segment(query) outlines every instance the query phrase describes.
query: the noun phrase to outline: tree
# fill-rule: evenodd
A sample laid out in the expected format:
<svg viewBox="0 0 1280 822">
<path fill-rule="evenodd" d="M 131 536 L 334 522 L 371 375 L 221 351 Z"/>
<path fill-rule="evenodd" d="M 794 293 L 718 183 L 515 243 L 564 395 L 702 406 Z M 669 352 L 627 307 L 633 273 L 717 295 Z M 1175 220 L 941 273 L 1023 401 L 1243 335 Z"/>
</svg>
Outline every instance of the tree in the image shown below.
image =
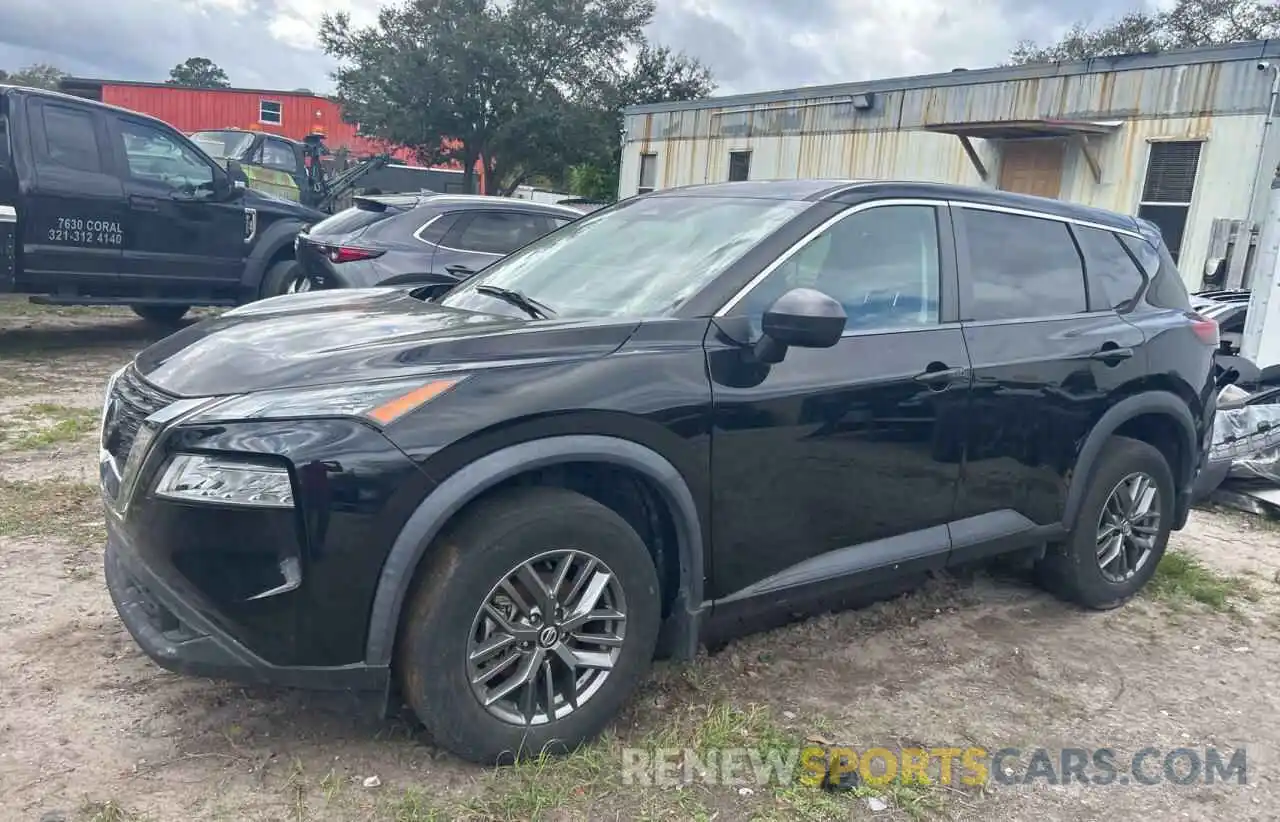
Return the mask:
<svg viewBox="0 0 1280 822">
<path fill-rule="evenodd" d="M 171 69 L 167 84 L 201 88 L 225 88 L 230 87 L 229 79 L 225 71 L 210 59 L 203 57 L 191 57 Z"/>
<path fill-rule="evenodd" d="M 1280 4 L 1273 0 L 1178 0 L 1169 10 L 1152 13 L 1142 11 L 1132 12 L 1097 29 L 1090 29 L 1082 23 L 1077 23 L 1056 43 L 1042 47 L 1029 40 L 1019 43 L 1010 54 L 1011 64 L 1066 61 L 1272 38 L 1280 36 Z"/>
<path fill-rule="evenodd" d="M 632 63 L 604 92 L 601 108 L 607 116 L 602 118 L 602 132 L 593 145 L 601 152 L 570 168 L 567 180 L 571 194 L 594 199 L 612 199 L 617 193 L 621 150 L 620 139 L 624 125 L 623 109 L 628 106 L 697 99 L 709 96 L 716 88 L 710 69 L 694 58 L 666 47 L 643 43 Z"/>
<path fill-rule="evenodd" d="M 69 76 L 67 73 L 51 65 L 45 64 L 33 64 L 11 74 L 0 70 L 0 82 L 12 85 L 53 90 L 57 90 L 61 80 Z"/>
<path fill-rule="evenodd" d="M 468 191 L 474 189 L 473 171 L 477 164 L 484 168 L 487 193 L 508 193 L 522 182 L 539 175 L 562 179 L 569 166 L 585 157 L 605 157 L 618 138 L 605 148 L 597 145 L 612 115 L 609 104 L 624 75 L 618 69 L 627 50 L 644 46 L 643 30 L 654 14 L 654 0 L 402 0 L 399 4 L 382 8 L 375 26 L 353 28 L 347 14 L 324 15 L 319 33 L 325 52 L 341 62 L 334 75 L 345 119 L 359 123 L 366 136 L 413 148 L 423 163 L 460 162 Z"/>
</svg>

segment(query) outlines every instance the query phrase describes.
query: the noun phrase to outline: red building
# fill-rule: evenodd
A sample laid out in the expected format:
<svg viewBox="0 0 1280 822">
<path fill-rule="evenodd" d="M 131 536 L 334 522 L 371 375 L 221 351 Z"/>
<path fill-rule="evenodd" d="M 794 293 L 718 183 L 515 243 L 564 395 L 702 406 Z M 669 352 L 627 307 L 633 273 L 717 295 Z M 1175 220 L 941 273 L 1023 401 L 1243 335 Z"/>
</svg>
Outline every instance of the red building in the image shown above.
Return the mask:
<svg viewBox="0 0 1280 822">
<path fill-rule="evenodd" d="M 331 151 L 345 149 L 357 157 L 388 152 L 401 162 L 413 164 L 416 160 L 411 150 L 394 148 L 358 135 L 356 126 L 342 119 L 340 106 L 332 100 L 309 92 L 227 88 L 196 88 L 160 83 L 69 78 L 59 85 L 64 92 L 107 103 L 158 118 L 186 133 L 203 130 L 232 128 L 258 130 L 300 140 L 310 134 L 320 133 Z M 459 168 L 457 163 L 439 167 Z"/>
</svg>

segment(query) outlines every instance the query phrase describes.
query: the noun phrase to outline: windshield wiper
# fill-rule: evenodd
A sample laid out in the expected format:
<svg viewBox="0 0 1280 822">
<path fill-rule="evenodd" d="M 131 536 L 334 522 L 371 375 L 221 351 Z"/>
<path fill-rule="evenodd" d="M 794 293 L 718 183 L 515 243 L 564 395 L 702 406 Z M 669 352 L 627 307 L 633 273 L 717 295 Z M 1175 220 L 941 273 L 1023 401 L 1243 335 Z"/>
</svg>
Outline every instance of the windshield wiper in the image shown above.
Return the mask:
<svg viewBox="0 0 1280 822">
<path fill-rule="evenodd" d="M 491 285 L 482 284 L 475 287 L 474 291 L 499 298 L 523 310 L 535 319 L 546 319 L 554 316 L 556 311 L 518 291 Z"/>
</svg>

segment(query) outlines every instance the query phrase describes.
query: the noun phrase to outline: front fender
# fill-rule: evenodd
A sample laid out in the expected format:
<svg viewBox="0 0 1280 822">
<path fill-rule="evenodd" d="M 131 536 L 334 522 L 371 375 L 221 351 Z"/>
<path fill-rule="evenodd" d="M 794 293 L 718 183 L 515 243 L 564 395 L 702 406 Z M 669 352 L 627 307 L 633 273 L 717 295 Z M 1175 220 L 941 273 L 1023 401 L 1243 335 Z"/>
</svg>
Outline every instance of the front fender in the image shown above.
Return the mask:
<svg viewBox="0 0 1280 822">
<path fill-rule="evenodd" d="M 1116 403 L 1103 414 L 1084 442 L 1073 470 L 1064 509 L 1063 526 L 1069 529 L 1076 519 L 1087 491 L 1094 467 L 1108 438 L 1127 422 L 1145 414 L 1159 414 L 1173 420 L 1182 436 L 1184 451 L 1189 457 L 1174 477 L 1179 504 L 1177 520 L 1184 519 L 1185 501 L 1189 496 L 1197 461 L 1196 457 L 1201 451 L 1197 438 L 1195 422 L 1185 402 L 1174 394 L 1164 391 L 1146 391 L 1126 398 Z"/>
<path fill-rule="evenodd" d="M 420 559 L 453 515 L 486 490 L 519 473 L 560 463 L 577 462 L 607 462 L 638 471 L 654 482 L 669 506 L 676 526 L 681 581 L 672 608 L 672 651 L 675 658 L 691 659 L 696 653 L 704 585 L 705 567 L 700 522 L 692 494 L 680 473 L 666 458 L 651 449 L 629 440 L 601 435 L 567 435 L 534 440 L 503 448 L 464 466 L 438 485 L 414 511 L 397 537 L 383 565 L 372 607 L 366 650 L 366 664 L 378 666 L 390 665 L 401 610 Z"/>
<path fill-rule="evenodd" d="M 273 223 L 261 230 L 246 261 L 241 280 L 242 290 L 255 295 L 257 294 L 270 262 L 278 252 L 287 247 L 291 247 L 294 239 L 304 224 L 298 220 L 287 218 Z"/>
</svg>

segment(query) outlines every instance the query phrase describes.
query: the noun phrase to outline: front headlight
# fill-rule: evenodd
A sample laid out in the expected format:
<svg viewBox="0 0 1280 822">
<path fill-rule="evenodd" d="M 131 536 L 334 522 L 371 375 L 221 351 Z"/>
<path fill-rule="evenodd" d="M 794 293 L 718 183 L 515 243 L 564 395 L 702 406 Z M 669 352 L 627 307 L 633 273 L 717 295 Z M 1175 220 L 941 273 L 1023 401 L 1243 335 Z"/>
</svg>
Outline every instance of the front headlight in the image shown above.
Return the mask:
<svg viewBox="0 0 1280 822">
<path fill-rule="evenodd" d="M 189 454 L 178 454 L 172 458 L 156 486 L 154 493 L 160 497 L 185 502 L 204 502 L 270 508 L 293 508 L 294 502 L 289 473 L 284 467 L 252 460 Z"/>
<path fill-rule="evenodd" d="M 118 381 L 128 366 L 121 367 L 110 376 L 106 382 L 105 391 L 100 417 L 99 432 L 99 442 L 102 443 L 104 430 L 108 420 L 109 413 L 111 409 L 115 387 Z"/>
<path fill-rule="evenodd" d="M 293 390 L 267 391 L 235 396 L 208 404 L 185 418 L 183 423 L 197 423 L 346 416 L 360 417 L 379 425 L 387 425 L 445 392 L 463 380 L 465 376 L 453 376 L 423 382 L 422 378 Z"/>
</svg>

